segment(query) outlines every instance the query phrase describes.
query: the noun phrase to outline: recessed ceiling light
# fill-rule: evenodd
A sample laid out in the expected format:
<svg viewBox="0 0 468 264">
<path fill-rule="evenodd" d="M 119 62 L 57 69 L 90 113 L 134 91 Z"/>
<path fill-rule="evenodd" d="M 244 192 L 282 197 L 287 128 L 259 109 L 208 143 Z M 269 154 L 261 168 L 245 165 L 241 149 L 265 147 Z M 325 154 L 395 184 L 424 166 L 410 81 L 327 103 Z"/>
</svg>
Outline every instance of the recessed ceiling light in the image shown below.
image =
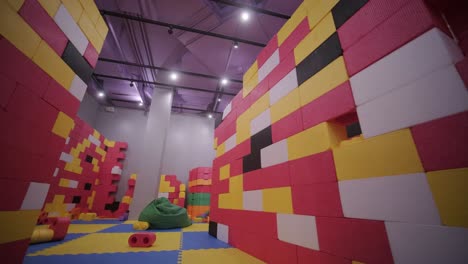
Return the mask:
<svg viewBox="0 0 468 264">
<path fill-rule="evenodd" d="M 98 92 L 98 97 L 104 97 L 105 96 L 104 92 Z"/>
<path fill-rule="evenodd" d="M 249 20 L 250 16 L 249 12 L 245 11 L 244 10 L 241 14 L 241 20 L 245 22 Z"/>
<path fill-rule="evenodd" d="M 143 106 L 143 102 L 140 101 L 138 105 L 141 106 Z"/>
<path fill-rule="evenodd" d="M 224 77 L 221 81 L 222 86 L 223 85 L 226 85 L 228 82 L 229 81 L 225 78 Z"/>
<path fill-rule="evenodd" d="M 220 102 L 221 102 L 221 98 L 218 98 L 217 101 Z"/>
<path fill-rule="evenodd" d="M 171 80 L 177 80 L 178 78 L 178 74 L 174 72 L 173 71 L 170 75 Z"/>
<path fill-rule="evenodd" d="M 212 114 L 208 114 L 208 118 L 211 118 L 209 119 L 213 118 L 213 115 Z"/>
<path fill-rule="evenodd" d="M 235 49 L 239 48 L 239 45 L 237 41 L 234 41 L 233 46 Z"/>
</svg>

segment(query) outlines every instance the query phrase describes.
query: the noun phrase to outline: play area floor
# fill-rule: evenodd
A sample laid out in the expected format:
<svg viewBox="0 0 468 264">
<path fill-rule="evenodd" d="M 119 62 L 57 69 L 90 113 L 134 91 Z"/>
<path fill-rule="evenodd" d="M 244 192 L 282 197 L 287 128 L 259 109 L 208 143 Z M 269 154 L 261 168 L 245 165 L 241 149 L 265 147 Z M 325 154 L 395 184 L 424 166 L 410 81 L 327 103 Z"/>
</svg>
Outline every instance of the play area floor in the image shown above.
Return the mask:
<svg viewBox="0 0 468 264">
<path fill-rule="evenodd" d="M 127 263 L 159 263 L 208 264 L 221 263 L 226 264 L 243 263 L 264 263 L 257 259 L 216 239 L 208 234 L 208 224 L 194 224 L 189 227 L 181 229 L 158 230 L 142 231 L 156 233 L 157 238 L 152 247 L 144 248 L 133 248 L 128 246 L 128 237 L 135 232 L 132 227 L 133 221 L 122 222 L 114 220 L 96 220 L 91 222 L 79 221 L 73 221 L 69 228 L 67 237 L 62 241 L 31 245 L 28 249 L 24 262 L 28 264 L 51 264 L 58 263 L 73 264 L 110 263 L 114 264 Z"/>
</svg>

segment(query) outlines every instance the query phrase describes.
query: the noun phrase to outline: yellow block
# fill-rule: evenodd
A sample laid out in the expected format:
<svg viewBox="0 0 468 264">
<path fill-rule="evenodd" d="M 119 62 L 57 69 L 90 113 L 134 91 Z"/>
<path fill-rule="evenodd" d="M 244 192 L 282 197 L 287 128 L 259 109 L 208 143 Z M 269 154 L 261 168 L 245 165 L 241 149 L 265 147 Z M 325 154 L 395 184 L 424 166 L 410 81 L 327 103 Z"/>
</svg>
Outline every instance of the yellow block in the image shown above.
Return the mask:
<svg viewBox="0 0 468 264">
<path fill-rule="evenodd" d="M 290 114 L 300 108 L 300 100 L 299 89 L 296 88 L 291 92 L 287 95 L 282 98 L 272 106 L 271 107 L 271 122 L 274 123 L 278 121 L 284 117 Z"/>
<path fill-rule="evenodd" d="M 221 144 L 220 144 L 216 150 L 216 157 L 219 157 L 225 153 L 225 143 Z"/>
<path fill-rule="evenodd" d="M 103 158 L 102 161 L 104 161 L 104 157 L 106 156 L 106 152 L 100 147 L 96 147 L 96 153 L 100 154 L 102 157 Z"/>
<path fill-rule="evenodd" d="M 33 61 L 66 89 L 70 89 L 72 82 L 75 76 L 75 74 L 71 68 L 65 63 L 45 41 L 42 41 L 32 59 Z"/>
<path fill-rule="evenodd" d="M 63 195 L 55 195 L 53 199 L 52 203 L 47 203 L 44 208 L 44 212 L 45 211 L 49 213 L 50 216 L 51 214 L 60 216 L 65 214 L 67 212 L 66 207 L 66 206 L 64 203 L 65 196 Z"/>
<path fill-rule="evenodd" d="M 88 39 L 92 44 L 98 53 L 100 53 L 104 41 L 103 39 L 98 33 L 95 28 L 94 24 L 90 19 L 87 14 L 87 12 L 83 12 L 79 20 L 78 24 L 81 29 Z"/>
<path fill-rule="evenodd" d="M 252 77 L 245 82 L 243 84 L 243 90 L 242 88 L 243 97 L 245 97 L 257 86 L 259 82 L 258 77 L 258 72 L 255 72 Z"/>
<path fill-rule="evenodd" d="M 251 119 L 249 118 L 248 113 L 242 113 L 238 118 L 236 122 L 236 143 L 239 144 L 251 137 L 250 132 L 250 123 Z"/>
<path fill-rule="evenodd" d="M 427 172 L 428 181 L 433 194 L 434 199 L 439 211 L 443 224 L 449 226 L 463 227 L 468 228 L 468 168 L 460 168 L 458 169 L 454 169 L 437 171 Z"/>
<path fill-rule="evenodd" d="M 46 225 L 47 228 L 44 228 L 40 226 L 35 227 L 32 234 L 30 244 L 40 243 L 45 242 L 51 241 L 54 235 L 54 231 L 52 229 L 48 229 L 48 226 Z"/>
<path fill-rule="evenodd" d="M 265 212 L 288 213 L 293 213 L 291 187 L 284 187 L 280 188 L 274 188 L 266 189 L 262 190 L 263 198 L 263 208 Z"/>
<path fill-rule="evenodd" d="M 218 145 L 218 139 L 216 136 L 214 139 L 213 145 L 213 149 L 215 149 L 215 151 Z"/>
<path fill-rule="evenodd" d="M 170 190 L 175 188 L 170 186 L 170 182 L 169 181 L 165 181 L 165 180 L 162 175 L 161 178 L 159 187 L 159 191 L 160 193 L 165 192 L 170 192 L 172 191 Z"/>
<path fill-rule="evenodd" d="M 326 14 L 330 12 L 333 7 L 340 1 L 338 0 L 304 0 L 304 4 L 306 9 L 307 9 L 308 14 L 309 26 L 312 30 L 315 26 Z"/>
<path fill-rule="evenodd" d="M 96 192 L 94 191 L 92 191 L 92 195 L 87 199 L 88 209 L 91 209 L 93 205 L 94 200 Z M 98 179 L 96 179 L 97 181 L 95 182 L 97 185 L 98 181 Z"/>
<path fill-rule="evenodd" d="M 69 187 L 70 182 L 69 179 L 61 178 L 59 182 L 59 186 L 64 187 Z"/>
<path fill-rule="evenodd" d="M 330 13 L 314 28 L 313 28 L 311 32 L 298 44 L 294 50 L 295 61 L 296 65 L 297 65 L 317 48 L 329 37 L 333 34 L 336 30 L 332 14 Z"/>
<path fill-rule="evenodd" d="M 199 263 L 211 264 L 220 263 L 221 259 L 223 264 L 236 264 L 240 263 L 245 264 L 259 264 L 266 263 L 236 248 L 221 248 L 219 249 L 204 249 L 202 254 L 196 250 L 185 250 L 181 252 L 182 259 L 181 263 L 188 264 L 201 264 Z"/>
<path fill-rule="evenodd" d="M 18 12 L 24 3 L 25 0 L 8 0 L 8 1 L 10 5 L 13 9 L 14 11 Z"/>
<path fill-rule="evenodd" d="M 94 165 L 92 171 L 95 172 L 99 172 L 99 169 L 100 167 L 96 165 Z"/>
<path fill-rule="evenodd" d="M 184 184 L 180 184 L 179 189 L 180 192 L 185 192 L 186 190 L 186 185 Z"/>
<path fill-rule="evenodd" d="M 338 145 L 340 141 L 347 139 L 346 131 L 345 127 L 329 122 L 324 122 L 301 132 L 288 138 L 287 140 L 288 150 L 288 159 L 293 160 L 308 156 L 331 149 L 333 147 Z"/>
<path fill-rule="evenodd" d="M 104 139 L 104 145 L 108 146 L 109 147 L 115 147 L 115 141 L 107 140 L 109 139 Z"/>
<path fill-rule="evenodd" d="M 132 179 L 136 180 L 137 178 L 137 174 L 132 174 L 130 177 L 130 179 Z M 185 185 L 184 184 L 184 186 L 185 186 Z"/>
<path fill-rule="evenodd" d="M 0 1 L 0 34 L 4 37 L 29 58 L 32 58 L 39 46 L 41 42 L 41 38 L 20 16 L 6 1 Z"/>
<path fill-rule="evenodd" d="M 185 191 L 181 191 L 180 193 L 179 191 L 179 198 L 186 198 L 186 192 Z"/>
<path fill-rule="evenodd" d="M 45 10 L 49 15 L 49 16 L 53 18 L 57 12 L 61 4 L 60 0 L 38 0 L 38 1 Z"/>
<path fill-rule="evenodd" d="M 246 112 L 247 117 L 249 122 L 256 117 L 262 113 L 270 107 L 270 97 L 269 92 L 267 92 L 255 102 L 251 105 L 251 106 Z"/>
<path fill-rule="evenodd" d="M 301 101 L 301 106 L 303 106 L 314 100 L 348 80 L 348 76 L 343 57 L 341 56 L 327 66 L 309 79 L 299 86 L 300 97 Z"/>
<path fill-rule="evenodd" d="M 101 37 L 101 38 L 105 40 L 109 30 L 106 24 L 104 19 L 100 16 L 99 16 L 97 21 L 96 24 L 96 30 Z"/>
<path fill-rule="evenodd" d="M 80 0 L 81 4 L 83 7 L 93 25 L 95 25 L 97 22 L 100 15 L 99 11 L 96 5 L 93 0 Z"/>
<path fill-rule="evenodd" d="M 63 112 L 59 112 L 58 116 L 52 129 L 52 132 L 57 135 L 65 139 L 67 138 L 70 132 L 74 127 L 75 125 L 74 120 L 69 117 L 64 113 Z"/>
<path fill-rule="evenodd" d="M 72 17 L 74 21 L 78 23 L 79 20 L 83 12 L 83 8 L 81 4 L 77 1 L 75 0 L 61 0 L 63 4 Z"/>
<path fill-rule="evenodd" d="M 87 221 L 91 221 L 95 219 L 97 216 L 97 214 L 95 213 L 81 213 L 79 216 L 79 220 Z"/>
<path fill-rule="evenodd" d="M 229 193 L 232 193 L 243 192 L 243 175 L 237 175 L 239 176 L 231 177 L 229 179 Z"/>
<path fill-rule="evenodd" d="M 0 211 L 0 244 L 26 239 L 30 238 L 36 224 L 37 219 L 40 213 L 40 210 L 22 210 L 20 211 Z"/>
<path fill-rule="evenodd" d="M 228 179 L 230 176 L 230 164 L 228 164 L 220 168 L 220 180 Z"/>
<path fill-rule="evenodd" d="M 98 133 L 98 131 L 94 129 L 93 132 L 93 136 L 97 139 L 99 139 L 101 135 L 99 131 Z"/>
<path fill-rule="evenodd" d="M 218 204 L 219 208 L 226 209 L 243 209 L 243 196 L 242 192 L 236 192 L 234 193 L 228 193 L 220 194 Z"/>
<path fill-rule="evenodd" d="M 258 65 L 257 61 L 254 61 L 254 62 L 246 72 L 244 73 L 243 78 L 243 84 L 247 83 L 254 75 L 254 74 L 258 72 Z M 257 78 L 258 80 L 258 77 Z"/>
<path fill-rule="evenodd" d="M 122 203 L 131 204 L 132 200 L 132 197 L 128 196 L 124 196 L 122 199 L 121 203 L 122 201 Z"/>
<path fill-rule="evenodd" d="M 396 131 L 368 139 L 352 139 L 354 143 L 341 145 L 333 150 L 334 158 L 338 180 L 349 180 L 383 176 L 397 175 L 422 172 L 424 171 L 409 128 Z"/>
<path fill-rule="evenodd" d="M 281 45 L 286 39 L 296 28 L 307 15 L 307 11 L 303 2 L 296 10 L 292 15 L 289 20 L 287 20 L 283 27 L 279 30 L 277 34 L 278 38 L 278 45 Z"/>
</svg>

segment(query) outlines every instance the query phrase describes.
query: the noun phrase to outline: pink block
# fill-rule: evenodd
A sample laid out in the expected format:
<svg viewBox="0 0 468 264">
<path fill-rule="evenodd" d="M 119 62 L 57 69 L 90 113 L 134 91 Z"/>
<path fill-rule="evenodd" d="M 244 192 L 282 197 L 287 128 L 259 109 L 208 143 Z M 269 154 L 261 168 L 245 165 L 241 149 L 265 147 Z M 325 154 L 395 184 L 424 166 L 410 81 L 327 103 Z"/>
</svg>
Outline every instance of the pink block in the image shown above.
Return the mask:
<svg viewBox="0 0 468 264">
<path fill-rule="evenodd" d="M 253 103 L 255 102 L 261 97 L 269 90 L 271 86 L 269 84 L 269 78 L 264 78 L 252 91 L 248 96 L 250 101 Z"/>
<path fill-rule="evenodd" d="M 55 22 L 42 7 L 37 0 L 26 0 L 23 5 L 19 11 L 19 13 L 23 18 L 49 45 L 60 57 L 67 46 L 68 39 Z"/>
<path fill-rule="evenodd" d="M 303 119 L 301 109 L 298 109 L 292 113 L 287 116 L 276 122 L 271 126 L 272 132 L 272 139 L 273 143 L 280 141 L 298 133 L 304 130 L 303 127 Z"/>
<path fill-rule="evenodd" d="M 267 256 L 267 263 L 272 264 L 282 264 L 286 263 L 291 264 L 298 264 L 298 257 L 297 250 L 298 246 L 288 243 L 275 239 L 266 239 L 261 243 L 265 243 L 269 249 Z"/>
<path fill-rule="evenodd" d="M 293 50 L 307 35 L 310 31 L 308 20 L 306 16 L 302 21 L 286 39 L 281 45 L 279 48 L 279 52 L 280 60 L 281 61 L 287 57 Z"/>
<path fill-rule="evenodd" d="M 0 179 L 0 211 L 13 211 L 20 210 L 22 204 L 27 191 L 29 186 L 29 182 L 10 179 Z"/>
<path fill-rule="evenodd" d="M 425 171 L 432 171 L 468 167 L 468 112 L 465 112 L 446 117 L 421 124 L 411 128 L 412 135 L 415 143 Z"/>
<path fill-rule="evenodd" d="M 286 56 L 285 56 L 283 60 L 268 74 L 269 82 L 269 88 L 273 87 L 289 73 L 295 68 L 295 59 L 294 54 L 295 53 L 291 52 Z"/>
<path fill-rule="evenodd" d="M 235 231 L 230 229 L 229 236 L 229 242 L 237 248 L 261 260 L 266 262 L 268 258 L 268 251 L 270 250 L 264 242 L 264 239 L 263 239 L 257 235 L 259 234 L 247 232 L 241 229 L 236 228 Z"/>
<path fill-rule="evenodd" d="M 23 263 L 25 255 L 26 255 L 27 249 L 29 245 L 30 239 L 25 239 L 23 240 L 17 240 L 17 241 L 0 244 L 0 256 L 2 256 L 2 263 Z M 32 229 L 31 232 L 33 231 Z"/>
<path fill-rule="evenodd" d="M 275 51 L 278 47 L 278 41 L 276 33 L 262 50 L 257 57 L 257 61 L 258 67 L 259 68 L 265 63 Z"/>
<path fill-rule="evenodd" d="M 229 191 L 229 180 L 227 179 L 219 181 L 217 184 L 213 184 L 211 187 L 211 192 L 215 194 L 226 193 L 230 192 Z M 194 191 L 195 193 L 195 189 L 191 189 Z"/>
<path fill-rule="evenodd" d="M 297 249 L 298 263 L 301 264 L 319 263 L 324 264 L 350 264 L 353 262 L 352 261 L 344 258 L 332 255 L 319 251 L 313 250 L 299 246 Z"/>
<path fill-rule="evenodd" d="M 291 185 L 289 173 L 289 168 L 288 163 L 284 163 L 276 165 L 270 167 L 245 173 L 243 179 L 243 187 L 245 191 L 252 190 L 256 190 L 270 188 L 275 188 L 289 186 Z"/>
<path fill-rule="evenodd" d="M 464 59 L 456 64 L 456 67 L 459 73 L 465 84 L 465 86 L 468 90 L 468 59 L 466 56 Z M 468 37 L 467 39 L 467 44 L 468 42 Z M 468 48 L 468 45 L 467 46 Z"/>
<path fill-rule="evenodd" d="M 94 69 L 96 66 L 99 54 L 98 53 L 90 42 L 89 42 L 87 47 L 83 56 L 86 60 Z"/>
<path fill-rule="evenodd" d="M 343 215 L 337 181 L 333 183 L 324 183 L 305 185 L 300 185 L 292 186 L 292 196 L 294 213 L 302 215 L 321 216 L 342 217 Z"/>
<path fill-rule="evenodd" d="M 230 169 L 230 175 L 233 176 L 239 175 L 243 173 L 243 159 L 238 159 L 231 162 Z"/>
<path fill-rule="evenodd" d="M 438 27 L 444 30 L 445 28 L 443 21 L 440 17 L 432 12 L 422 0 L 416 0 L 409 3 L 403 7 L 392 16 L 375 28 L 344 52 L 344 56 L 348 72 L 351 77 L 370 65 L 384 57 L 393 51 L 404 45 L 433 27 Z"/>
<path fill-rule="evenodd" d="M 238 92 L 234 97 L 231 102 L 232 110 L 230 111 L 237 109 L 237 108 L 242 100 L 243 99 L 242 94 L 242 90 Z"/>
<path fill-rule="evenodd" d="M 344 218 L 317 217 L 316 221 L 318 237 L 320 248 L 321 251 L 350 259 L 352 259 L 353 254 L 352 247 L 353 240 L 352 225 L 352 219 Z M 355 239 L 359 239 L 358 235 Z"/>
<path fill-rule="evenodd" d="M 309 103 L 301 108 L 303 124 L 303 128 L 307 129 L 325 121 L 329 121 L 352 111 L 356 108 L 349 81 L 347 81 L 315 100 Z"/>
<path fill-rule="evenodd" d="M 8 78 L 2 74 L 0 74 L 0 83 L 2 83 L 2 89 L 0 89 L 0 107 L 5 108 L 6 108 L 7 105 L 16 88 L 16 82 L 10 78 Z"/>
<path fill-rule="evenodd" d="M 239 210 L 230 210 L 232 214 L 230 217 L 232 217 L 232 226 L 237 227 L 244 231 L 249 232 L 255 233 L 262 236 L 277 239 L 277 222 L 275 213 L 259 212 Z"/>
<path fill-rule="evenodd" d="M 43 99 L 54 107 L 58 110 L 63 112 L 67 114 L 68 116 L 72 117 L 76 116 L 80 105 L 80 101 L 54 80 L 52 78 L 48 87 L 43 97 Z"/>
<path fill-rule="evenodd" d="M 225 125 L 224 121 L 217 129 L 218 133 L 218 145 L 222 144 L 223 143 L 229 138 L 236 133 L 236 122 L 226 123 Z"/>
<path fill-rule="evenodd" d="M 318 183 L 336 182 L 337 180 L 335 168 L 332 151 L 323 152 L 292 161 L 289 161 L 289 169 L 291 180 L 291 186 L 300 185 Z"/>
</svg>

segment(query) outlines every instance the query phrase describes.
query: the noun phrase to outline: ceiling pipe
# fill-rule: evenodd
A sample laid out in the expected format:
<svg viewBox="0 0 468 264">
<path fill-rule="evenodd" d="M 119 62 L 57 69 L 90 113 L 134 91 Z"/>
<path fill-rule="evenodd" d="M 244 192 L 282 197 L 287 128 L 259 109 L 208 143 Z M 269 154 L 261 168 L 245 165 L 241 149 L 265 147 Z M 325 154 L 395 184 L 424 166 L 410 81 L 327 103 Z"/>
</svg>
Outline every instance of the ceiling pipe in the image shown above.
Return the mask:
<svg viewBox="0 0 468 264">
<path fill-rule="evenodd" d="M 206 112 L 206 110 L 204 109 L 191 108 L 187 107 L 172 106 L 172 108 L 184 110 L 190 110 L 195 111 Z M 212 112 L 210 113 L 223 114 L 220 112 Z"/>
<path fill-rule="evenodd" d="M 221 34 L 211 32 L 197 29 L 178 25 L 164 22 L 131 15 L 122 13 L 105 10 L 100 10 L 101 14 L 104 15 L 122 18 L 130 20 L 139 21 L 146 23 L 164 27 L 169 28 L 185 31 L 191 32 L 208 36 L 235 41 L 255 46 L 261 47 L 265 47 L 267 44 L 252 41 L 238 38 Z"/>
<path fill-rule="evenodd" d="M 252 11 L 256 13 L 259 13 L 275 17 L 283 19 L 290 19 L 290 16 L 288 15 L 283 14 L 259 8 L 252 5 L 235 2 L 226 0 L 210 0 L 214 2 L 215 2 L 240 8 L 245 9 Z"/>
</svg>

